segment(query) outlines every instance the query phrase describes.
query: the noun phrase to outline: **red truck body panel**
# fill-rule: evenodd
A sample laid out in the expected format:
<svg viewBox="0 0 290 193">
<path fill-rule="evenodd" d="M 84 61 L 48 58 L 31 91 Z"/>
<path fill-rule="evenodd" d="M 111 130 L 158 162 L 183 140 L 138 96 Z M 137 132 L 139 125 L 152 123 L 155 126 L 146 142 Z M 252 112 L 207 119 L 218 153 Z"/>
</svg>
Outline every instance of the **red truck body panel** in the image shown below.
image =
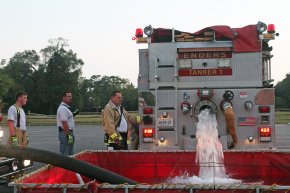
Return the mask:
<svg viewBox="0 0 290 193">
<path fill-rule="evenodd" d="M 40 193 L 44 192 L 55 193 L 63 192 L 64 188 L 68 192 L 109 192 L 113 190 L 117 192 L 121 191 L 124 192 L 124 188 L 130 191 L 142 192 L 147 189 L 158 192 L 161 188 L 165 192 L 176 192 L 181 190 L 198 189 L 206 189 L 202 192 L 210 192 L 215 189 L 218 192 L 231 192 L 233 188 L 240 192 L 252 190 L 258 187 L 261 191 L 263 188 L 276 188 L 280 190 L 278 187 L 284 189 L 290 185 L 290 154 L 279 152 L 224 152 L 224 162 L 227 175 L 234 179 L 242 180 L 243 184 L 235 185 L 229 185 L 211 184 L 207 185 L 189 184 L 168 184 L 168 178 L 181 175 L 186 172 L 191 176 L 198 175 L 199 167 L 195 162 L 195 152 L 191 151 L 170 151 L 166 152 L 140 151 L 85 151 L 75 155 L 75 159 L 79 159 L 104 168 L 141 183 L 137 186 L 101 184 L 84 176 L 81 177 L 86 184 L 79 184 L 78 180 L 75 173 L 61 168 L 50 166 L 51 167 L 42 168 L 35 172 L 27 175 L 20 179 L 10 185 L 17 187 L 20 193 L 29 192 Z"/>
</svg>

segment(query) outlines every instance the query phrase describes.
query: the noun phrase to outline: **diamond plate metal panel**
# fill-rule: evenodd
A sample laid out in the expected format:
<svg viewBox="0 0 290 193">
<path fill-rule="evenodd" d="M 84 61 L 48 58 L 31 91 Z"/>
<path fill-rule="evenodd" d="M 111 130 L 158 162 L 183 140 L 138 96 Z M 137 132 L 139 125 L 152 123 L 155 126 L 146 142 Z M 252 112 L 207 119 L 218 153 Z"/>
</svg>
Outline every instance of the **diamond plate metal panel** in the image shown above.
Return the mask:
<svg viewBox="0 0 290 193">
<path fill-rule="evenodd" d="M 174 82 L 175 80 L 175 67 L 169 67 L 165 68 L 157 68 L 157 75 L 159 79 L 158 82 Z"/>
<path fill-rule="evenodd" d="M 138 83 L 138 87 L 139 91 L 144 90 L 148 90 L 149 88 L 149 60 L 148 49 L 140 49 L 139 52 L 139 66 Z"/>
<path fill-rule="evenodd" d="M 158 146 L 162 148 L 162 147 L 171 146 L 171 147 L 175 146 L 175 131 L 165 131 L 159 130 L 158 133 Z M 160 143 L 159 139 L 161 138 L 159 137 L 163 137 L 165 138 L 165 142 L 164 143 Z M 178 145 L 177 148 L 179 148 Z"/>
<path fill-rule="evenodd" d="M 217 88 L 220 82 L 221 88 L 224 84 L 224 82 L 227 82 L 227 87 L 262 87 L 262 72 L 261 57 L 261 53 L 234 53 L 230 61 L 232 69 L 232 75 L 228 76 L 195 76 L 179 77 L 179 82 L 188 82 L 193 87 L 198 87 L 203 88 L 205 83 L 209 83 L 209 85 L 213 85 L 212 82 L 214 82 L 214 86 Z M 218 59 L 192 59 L 192 69 L 207 69 L 214 68 L 218 69 Z M 204 63 L 208 64 L 204 67 L 203 65 Z"/>
<path fill-rule="evenodd" d="M 256 95 L 261 89 L 229 89 L 234 93 L 235 97 L 232 101 L 234 110 L 236 117 L 235 123 L 236 127 L 236 130 L 239 140 L 238 146 L 235 148 L 245 150 L 251 148 L 263 148 L 267 149 L 275 146 L 275 140 L 274 113 L 268 114 L 270 119 L 269 126 L 273 127 L 272 136 L 272 142 L 258 142 L 258 131 L 260 115 L 258 112 L 258 106 L 254 104 L 254 108 L 251 110 L 246 110 L 244 105 L 246 101 L 250 101 L 254 102 Z M 183 114 L 180 107 L 181 102 L 184 101 L 184 93 L 189 96 L 188 102 L 192 104 L 194 109 L 196 104 L 200 101 L 199 97 L 197 95 L 197 89 L 193 90 L 179 90 L 177 100 L 178 101 L 176 109 L 177 111 L 177 133 L 178 131 L 180 149 L 183 149 L 183 143 L 186 150 L 186 143 L 183 138 L 184 137 L 190 138 L 191 136 L 195 136 L 196 130 L 197 117 L 193 113 L 191 117 L 190 111 L 188 114 Z M 218 132 L 220 136 L 221 143 L 225 146 L 224 149 L 226 149 L 227 143 L 231 141 L 226 127 L 224 114 L 219 107 L 220 103 L 223 99 L 223 94 L 227 89 L 214 89 L 214 95 L 212 99 L 211 99 L 218 107 L 217 122 L 218 120 Z M 239 126 L 237 121 L 238 117 L 255 117 L 257 120 L 257 126 Z M 175 104 L 174 96 L 170 98 L 167 98 L 167 104 Z M 163 92 L 162 96 L 168 95 L 172 95 L 175 93 L 172 91 Z M 249 135 L 250 136 L 254 137 L 254 142 L 249 144 L 248 139 Z M 274 109 L 274 105 L 270 105 L 270 109 Z M 195 148 L 193 144 L 193 148 Z"/>
<path fill-rule="evenodd" d="M 234 56 L 232 59 L 234 72 L 233 77 L 234 75 L 234 80 L 245 80 L 262 81 L 262 53 L 258 52 L 259 53 L 244 53 L 234 54 Z"/>
<path fill-rule="evenodd" d="M 185 136 L 183 137 L 184 145 L 184 149 L 187 150 L 196 150 L 196 142 L 197 144 L 196 138 L 192 138 Z"/>
<path fill-rule="evenodd" d="M 197 142 L 196 138 L 184 137 L 184 149 L 189 150 L 196 150 L 196 146 Z M 221 136 L 219 139 L 220 143 L 221 141 L 222 147 L 224 150 L 227 149 L 227 136 Z"/>
<path fill-rule="evenodd" d="M 189 137 L 192 135 L 195 135 L 196 130 L 196 126 L 195 125 L 197 120 L 195 115 L 193 113 L 191 117 L 191 112 L 190 112 L 186 114 L 183 114 L 181 108 L 181 104 L 184 100 L 184 95 L 191 97 L 186 101 L 190 103 L 190 104 L 194 104 L 195 101 L 199 100 L 199 99 L 196 94 L 196 90 L 179 90 L 178 93 L 178 100 L 177 113 L 178 119 L 177 126 L 179 131 L 179 135 L 182 135 L 183 130 L 185 134 L 185 135 Z"/>
<path fill-rule="evenodd" d="M 236 95 L 232 101 L 234 110 L 236 117 L 235 124 L 239 141 L 236 149 L 240 149 L 244 150 L 248 149 L 263 148 L 268 149 L 275 146 L 274 112 L 269 113 L 269 126 L 273 128 L 271 142 L 258 142 L 258 129 L 261 117 L 258 111 L 258 106 L 254 104 L 253 110 L 246 110 L 244 103 L 249 100 L 254 103 L 256 95 L 262 88 L 262 53 L 233 53 L 231 58 L 224 64 L 231 66 L 232 70 L 232 75 L 220 76 L 190 76 L 174 78 L 179 66 L 179 64 L 176 58 L 177 54 L 177 48 L 183 48 L 232 47 L 231 42 L 181 42 L 179 43 L 163 43 L 149 44 L 149 89 L 156 89 L 156 109 L 167 107 L 173 107 L 175 109 L 167 110 L 174 119 L 175 131 L 157 131 L 157 138 L 163 135 L 170 139 L 168 146 L 162 146 L 175 148 L 176 137 L 175 135 L 177 131 L 179 149 L 195 149 L 195 137 L 197 118 L 195 114 L 190 112 L 186 114 L 182 113 L 180 105 L 184 100 L 184 93 L 189 96 L 188 102 L 192 105 L 192 109 L 201 100 L 197 95 L 197 88 L 214 88 L 214 96 L 210 99 L 218 108 L 217 118 L 218 124 L 218 130 L 221 142 L 226 150 L 227 144 L 231 140 L 226 127 L 224 114 L 219 107 L 225 91 L 230 89 Z M 191 59 L 190 65 L 194 69 L 219 69 L 219 59 Z M 238 124 L 238 117 L 243 118 L 251 117 L 256 119 L 257 125 L 251 126 L 243 126 Z M 157 110 L 155 119 L 162 114 L 162 110 Z M 253 143 L 249 143 L 248 138 L 251 135 L 254 139 Z M 163 90 L 169 86 L 172 86 L 178 89 Z M 154 146 L 154 149 L 159 148 L 159 143 Z M 269 105 L 271 109 L 274 109 L 274 105 Z M 145 148 L 152 147 L 149 143 Z"/>
<path fill-rule="evenodd" d="M 149 78 L 150 82 L 157 82 L 156 78 L 155 80 L 155 76 L 156 76 L 160 77 L 159 82 L 170 82 L 174 81 L 175 67 L 163 68 L 161 67 L 166 66 L 174 66 L 176 65 L 176 61 L 177 49 L 175 44 L 167 43 L 157 43 L 155 44 L 150 44 L 149 47 Z"/>
<path fill-rule="evenodd" d="M 233 53 L 230 62 L 232 69 L 232 75 L 214 76 L 180 76 L 178 80 L 178 87 L 187 88 L 201 88 L 205 86 L 208 87 L 226 87 L 262 87 L 262 53 L 258 52 L 254 53 Z M 231 43 L 227 42 L 220 43 L 208 42 L 187 42 L 182 43 L 165 43 L 149 44 L 149 71 L 150 89 L 156 88 L 162 84 L 170 84 L 175 81 L 174 77 L 179 66 L 176 58 L 177 56 L 177 48 L 222 47 L 231 47 Z M 190 59 L 192 64 L 192 69 L 219 69 L 218 60 L 220 59 Z M 161 66 L 174 66 L 169 68 L 158 68 Z M 174 65 L 177 68 L 176 71 Z"/>
<path fill-rule="evenodd" d="M 161 107 L 174 107 L 175 105 L 176 100 L 175 95 L 175 90 L 158 90 L 157 99 L 158 104 L 158 108 Z"/>
<path fill-rule="evenodd" d="M 156 148 L 156 147 L 155 143 L 144 143 L 141 141 L 139 146 L 141 147 L 138 147 L 142 150 L 155 150 Z M 142 137 L 141 138 L 142 140 Z"/>
<path fill-rule="evenodd" d="M 258 105 L 254 104 L 254 108 L 251 110 L 246 110 L 244 105 L 246 101 L 251 101 L 254 103 L 256 95 L 261 89 L 230 89 L 234 93 L 235 97 L 232 101 L 236 119 L 235 122 L 236 130 L 238 138 L 238 144 L 235 149 L 243 150 L 254 149 L 270 149 L 275 147 L 275 135 L 274 112 L 274 105 L 269 105 L 271 109 L 270 113 L 262 114 L 258 112 Z M 157 110 L 156 118 L 161 116 L 164 111 L 166 111 L 171 117 L 175 117 L 175 111 L 177 111 L 177 119 L 174 119 L 174 125 L 176 125 L 175 131 L 157 131 L 157 140 L 163 135 L 170 140 L 169 146 L 175 146 L 175 132 L 177 132 L 179 149 L 195 149 L 195 138 L 197 118 L 193 113 L 183 114 L 180 105 L 183 100 L 184 102 L 184 92 L 189 97 L 188 102 L 192 104 L 194 109 L 196 104 L 200 101 L 196 89 L 192 90 L 178 90 L 177 97 L 177 106 L 175 106 L 176 101 L 175 96 L 175 90 L 158 90 L 158 104 L 157 108 L 162 107 L 176 107 L 174 110 Z M 217 116 L 218 126 L 218 131 L 223 148 L 227 150 L 227 145 L 231 140 L 226 127 L 224 114 L 219 107 L 220 103 L 223 99 L 224 92 L 229 89 L 214 89 L 214 95 L 211 100 L 218 106 L 218 112 Z M 258 142 L 258 129 L 260 125 L 260 115 L 265 115 L 269 116 L 269 124 L 265 125 L 272 127 L 272 142 Z M 256 117 L 256 125 L 252 126 L 242 126 L 238 124 L 238 117 Z M 149 149 L 153 147 L 153 144 L 145 144 L 144 148 Z M 247 140 L 251 135 L 255 140 L 251 143 Z"/>
<path fill-rule="evenodd" d="M 176 45 L 171 43 L 156 43 L 154 44 L 150 44 L 149 47 L 149 56 L 150 64 L 156 63 L 154 64 L 158 66 L 167 65 L 174 65 L 176 60 L 177 50 Z"/>
</svg>

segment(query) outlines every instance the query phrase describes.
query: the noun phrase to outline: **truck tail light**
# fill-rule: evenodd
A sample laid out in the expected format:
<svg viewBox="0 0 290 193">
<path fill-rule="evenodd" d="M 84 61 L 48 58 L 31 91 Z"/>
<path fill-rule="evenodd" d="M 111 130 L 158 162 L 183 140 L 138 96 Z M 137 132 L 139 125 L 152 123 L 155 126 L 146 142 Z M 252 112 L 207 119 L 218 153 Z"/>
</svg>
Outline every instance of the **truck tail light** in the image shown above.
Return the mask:
<svg viewBox="0 0 290 193">
<path fill-rule="evenodd" d="M 275 33 L 275 25 L 273 24 L 268 24 L 267 31 L 269 33 Z"/>
<path fill-rule="evenodd" d="M 154 129 L 152 128 L 144 128 L 143 131 L 143 137 L 152 138 L 153 138 L 154 134 L 153 130 L 154 132 Z"/>
<path fill-rule="evenodd" d="M 271 136 L 271 128 L 269 127 L 261 127 L 259 128 L 260 136 L 266 137 Z"/>
<path fill-rule="evenodd" d="M 135 37 L 143 37 L 143 30 L 141 28 L 137 28 L 135 33 Z"/>
<path fill-rule="evenodd" d="M 259 113 L 270 113 L 270 107 L 268 106 L 259 106 Z"/>
<path fill-rule="evenodd" d="M 271 127 L 260 127 L 259 130 L 259 141 L 263 142 L 267 142 L 271 141 Z"/>
<path fill-rule="evenodd" d="M 150 114 L 153 114 L 153 108 L 151 107 L 145 107 L 143 110 L 143 114 L 148 114 L 146 115 Z"/>
<path fill-rule="evenodd" d="M 143 142 L 154 142 L 154 128 L 143 128 Z"/>
</svg>

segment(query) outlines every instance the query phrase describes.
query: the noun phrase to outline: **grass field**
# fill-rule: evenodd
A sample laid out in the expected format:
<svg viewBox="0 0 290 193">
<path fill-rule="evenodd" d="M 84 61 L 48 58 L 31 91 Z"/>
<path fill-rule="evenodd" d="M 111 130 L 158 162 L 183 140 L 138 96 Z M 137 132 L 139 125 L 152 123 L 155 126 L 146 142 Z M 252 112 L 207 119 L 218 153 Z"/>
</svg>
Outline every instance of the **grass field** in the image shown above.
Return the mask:
<svg viewBox="0 0 290 193">
<path fill-rule="evenodd" d="M 40 125 L 44 126 L 47 125 L 56 125 L 56 120 L 55 115 L 44 115 L 32 114 L 29 116 L 27 116 L 27 125 L 29 126 Z M 89 113 L 87 114 L 82 114 L 78 115 L 75 117 L 75 121 L 77 125 L 96 124 L 96 125 L 101 124 L 101 114 L 99 113 Z M 286 111 L 276 111 L 275 114 L 275 123 L 278 124 L 286 124 L 290 122 L 290 112 Z M 6 124 L 6 120 L 7 120 L 6 116 L 4 114 L 2 125 Z M 136 112 L 130 112 L 131 115 L 135 115 L 138 113 Z"/>
<path fill-rule="evenodd" d="M 290 112 L 288 111 L 276 111 L 275 114 L 275 123 L 278 124 L 285 124 L 290 123 Z"/>
</svg>

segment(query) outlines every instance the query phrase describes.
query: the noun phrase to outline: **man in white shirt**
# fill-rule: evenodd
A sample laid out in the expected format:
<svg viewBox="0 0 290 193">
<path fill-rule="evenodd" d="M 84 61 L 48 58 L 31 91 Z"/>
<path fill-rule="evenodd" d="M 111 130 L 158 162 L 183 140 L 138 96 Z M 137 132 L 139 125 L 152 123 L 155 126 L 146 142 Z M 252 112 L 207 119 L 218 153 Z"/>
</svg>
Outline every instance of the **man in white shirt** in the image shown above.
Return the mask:
<svg viewBox="0 0 290 193">
<path fill-rule="evenodd" d="M 26 116 L 24 111 L 22 107 L 26 105 L 27 101 L 27 93 L 23 92 L 19 92 L 16 96 L 16 103 L 13 105 L 8 109 L 7 122 L 9 130 L 10 136 L 8 142 L 8 144 L 15 146 L 27 146 L 28 142 L 26 130 Z"/>
<path fill-rule="evenodd" d="M 60 143 L 60 153 L 64 155 L 73 155 L 74 151 L 74 147 L 75 137 L 73 133 L 74 128 L 75 130 L 74 114 L 70 106 L 72 102 L 72 93 L 68 91 L 62 95 L 62 101 L 57 110 L 57 124 L 59 133 L 58 136 Z"/>
</svg>

